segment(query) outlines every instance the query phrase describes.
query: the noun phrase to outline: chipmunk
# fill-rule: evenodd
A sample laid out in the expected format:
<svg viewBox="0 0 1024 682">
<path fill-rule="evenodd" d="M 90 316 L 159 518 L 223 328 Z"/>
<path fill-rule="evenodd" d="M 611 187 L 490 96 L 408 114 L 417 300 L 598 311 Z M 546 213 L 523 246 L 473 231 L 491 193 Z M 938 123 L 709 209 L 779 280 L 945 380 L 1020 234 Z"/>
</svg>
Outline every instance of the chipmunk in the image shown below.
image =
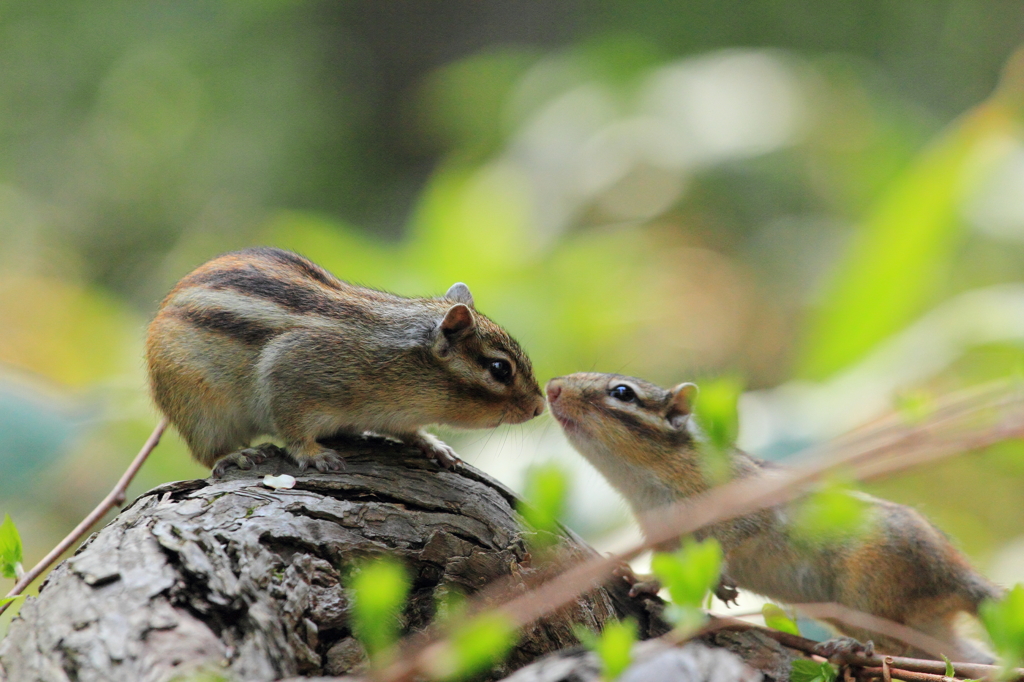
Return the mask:
<svg viewBox="0 0 1024 682">
<path fill-rule="evenodd" d="M 357 434 L 367 431 L 400 439 L 449 468 L 459 461 L 451 448 L 421 428 L 437 422 L 471 429 L 523 422 L 541 414 L 545 403 L 527 355 L 507 332 L 476 310 L 468 286 L 456 282 L 442 298 L 407 298 L 343 282 L 304 257 L 276 248 L 253 248 L 218 256 L 186 275 L 167 295 L 147 331 L 146 356 L 154 401 L 187 442 L 194 458 L 221 475 L 229 465 L 247 468 L 266 457 L 263 448 L 244 448 L 258 434 L 281 437 L 288 453 L 304 470 L 310 463 L 321 471 L 341 469 L 342 457 L 316 440 L 343 431 Z"/>
<path fill-rule="evenodd" d="M 696 535 L 717 538 L 724 550 L 723 596 L 728 597 L 730 584 L 788 603 L 834 602 L 908 626 L 951 644 L 954 650 L 943 652 L 955 660 L 991 662 L 992 657 L 955 631 L 954 621 L 961 611 L 976 615 L 982 600 L 999 598 L 1003 591 L 975 571 L 941 532 L 912 508 L 856 493 L 866 504 L 867 531 L 848 540 L 814 543 L 799 540 L 789 506 L 781 505 L 713 525 Z M 653 511 L 713 487 L 705 474 L 699 449 L 700 433 L 690 418 L 697 387 L 687 382 L 666 390 L 637 378 L 611 374 L 581 373 L 549 380 L 546 388 L 549 406 L 573 447 L 592 463 L 625 498 L 647 533 L 659 522 Z M 729 462 L 733 479 L 752 476 L 777 467 L 735 450 Z M 902 643 L 875 635 L 874 639 L 885 651 L 911 653 Z M 872 634 L 840 623 L 831 623 L 845 634 L 865 642 Z"/>
</svg>

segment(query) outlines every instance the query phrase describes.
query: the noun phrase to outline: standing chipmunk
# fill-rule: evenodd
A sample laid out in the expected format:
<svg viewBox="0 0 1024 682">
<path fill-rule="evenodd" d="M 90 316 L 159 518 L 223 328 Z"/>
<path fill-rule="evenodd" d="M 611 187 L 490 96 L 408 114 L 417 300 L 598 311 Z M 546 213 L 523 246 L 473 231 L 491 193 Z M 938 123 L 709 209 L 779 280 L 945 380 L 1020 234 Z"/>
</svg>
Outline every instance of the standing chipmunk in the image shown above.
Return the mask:
<svg viewBox="0 0 1024 682">
<path fill-rule="evenodd" d="M 698 536 L 715 538 L 722 544 L 725 560 L 723 584 L 733 584 L 787 603 L 834 602 L 908 626 L 951 644 L 956 650 L 943 652 L 955 660 L 990 661 L 992 657 L 955 632 L 954 621 L 961 610 L 976 615 L 980 601 L 999 598 L 1003 591 L 975 571 L 942 533 L 913 509 L 865 495 L 856 495 L 867 503 L 865 517 L 871 523 L 863 534 L 836 543 L 809 543 L 794 537 L 794 523 L 787 506 L 776 506 L 706 528 Z M 655 524 L 650 512 L 713 487 L 703 472 L 697 430 L 689 419 L 697 387 L 687 382 L 667 391 L 640 379 L 610 374 L 580 373 L 553 379 L 547 385 L 549 407 L 575 449 L 588 459 L 626 499 L 641 523 Z M 735 450 L 730 462 L 733 478 L 755 475 L 771 465 Z M 899 653 L 904 644 L 876 635 L 875 639 L 887 652 Z M 844 633 L 866 642 L 870 633 L 833 622 Z"/>
<path fill-rule="evenodd" d="M 513 337 L 476 310 L 467 285 L 455 283 L 442 298 L 405 298 L 344 282 L 298 254 L 274 248 L 253 248 L 218 256 L 184 277 L 165 298 L 147 333 L 146 355 L 153 398 L 186 441 L 194 457 L 220 476 L 231 463 L 245 469 L 265 457 L 261 448 L 243 448 L 258 434 L 277 436 L 285 440 L 287 453 L 303 468 L 311 464 L 322 472 L 341 468 L 341 456 L 316 441 L 339 432 L 361 433 L 365 431 L 396 437 L 449 468 L 459 461 L 451 448 L 421 428 L 437 422 L 471 429 L 523 422 L 541 414 L 545 403 L 528 358 Z"/>
</svg>

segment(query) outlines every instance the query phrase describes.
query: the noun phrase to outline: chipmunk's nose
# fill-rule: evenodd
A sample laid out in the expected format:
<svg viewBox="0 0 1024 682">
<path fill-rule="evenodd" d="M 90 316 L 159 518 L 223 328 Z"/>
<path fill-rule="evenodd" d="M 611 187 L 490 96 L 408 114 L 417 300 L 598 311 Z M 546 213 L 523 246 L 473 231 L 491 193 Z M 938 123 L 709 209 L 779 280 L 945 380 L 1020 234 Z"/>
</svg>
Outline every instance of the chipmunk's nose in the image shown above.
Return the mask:
<svg viewBox="0 0 1024 682">
<path fill-rule="evenodd" d="M 553 382 L 549 382 L 546 388 L 548 402 L 553 403 L 557 400 L 562 390 L 562 386 L 559 384 Z"/>
</svg>

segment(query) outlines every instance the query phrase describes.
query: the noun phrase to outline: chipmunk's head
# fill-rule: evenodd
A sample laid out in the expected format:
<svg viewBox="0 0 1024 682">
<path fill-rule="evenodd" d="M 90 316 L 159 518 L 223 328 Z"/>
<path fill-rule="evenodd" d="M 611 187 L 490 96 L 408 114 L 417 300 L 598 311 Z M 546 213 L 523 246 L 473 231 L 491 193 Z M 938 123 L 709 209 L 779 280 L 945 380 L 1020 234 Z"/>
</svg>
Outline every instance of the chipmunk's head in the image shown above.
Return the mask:
<svg viewBox="0 0 1024 682">
<path fill-rule="evenodd" d="M 546 389 L 550 410 L 572 443 L 585 454 L 597 449 L 627 454 L 661 449 L 670 450 L 690 443 L 692 439 L 689 422 L 697 389 L 693 383 L 683 383 L 667 390 L 640 379 L 615 374 L 578 373 L 549 380 Z"/>
<path fill-rule="evenodd" d="M 466 284 L 456 282 L 440 300 L 441 317 L 435 329 L 431 351 L 435 359 L 445 370 L 448 381 L 443 388 L 446 396 L 442 410 L 444 423 L 470 428 L 485 428 L 507 423 L 515 424 L 524 422 L 542 413 L 545 405 L 543 394 L 533 374 L 531 362 L 518 343 L 506 331 L 475 309 L 473 298 Z"/>
</svg>

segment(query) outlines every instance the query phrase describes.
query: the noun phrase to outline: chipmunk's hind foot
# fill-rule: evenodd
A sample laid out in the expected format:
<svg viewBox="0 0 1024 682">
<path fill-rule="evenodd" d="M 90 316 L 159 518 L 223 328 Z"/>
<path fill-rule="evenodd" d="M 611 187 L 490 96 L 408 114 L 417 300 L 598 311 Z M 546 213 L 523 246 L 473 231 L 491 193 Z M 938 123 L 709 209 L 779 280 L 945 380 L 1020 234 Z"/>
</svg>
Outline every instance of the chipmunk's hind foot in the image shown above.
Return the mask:
<svg viewBox="0 0 1024 682">
<path fill-rule="evenodd" d="M 254 447 L 249 447 L 229 454 L 219 459 L 213 468 L 212 473 L 212 478 L 221 478 L 232 466 L 241 470 L 247 470 L 266 461 L 267 459 L 278 455 L 279 451 L 277 447 L 271 443 L 264 443 Z"/>
<path fill-rule="evenodd" d="M 345 469 L 344 458 L 336 451 L 325 447 L 317 443 L 313 446 L 301 446 L 296 448 L 288 447 L 288 455 L 298 466 L 304 472 L 311 466 L 321 473 L 339 472 Z"/>
</svg>

